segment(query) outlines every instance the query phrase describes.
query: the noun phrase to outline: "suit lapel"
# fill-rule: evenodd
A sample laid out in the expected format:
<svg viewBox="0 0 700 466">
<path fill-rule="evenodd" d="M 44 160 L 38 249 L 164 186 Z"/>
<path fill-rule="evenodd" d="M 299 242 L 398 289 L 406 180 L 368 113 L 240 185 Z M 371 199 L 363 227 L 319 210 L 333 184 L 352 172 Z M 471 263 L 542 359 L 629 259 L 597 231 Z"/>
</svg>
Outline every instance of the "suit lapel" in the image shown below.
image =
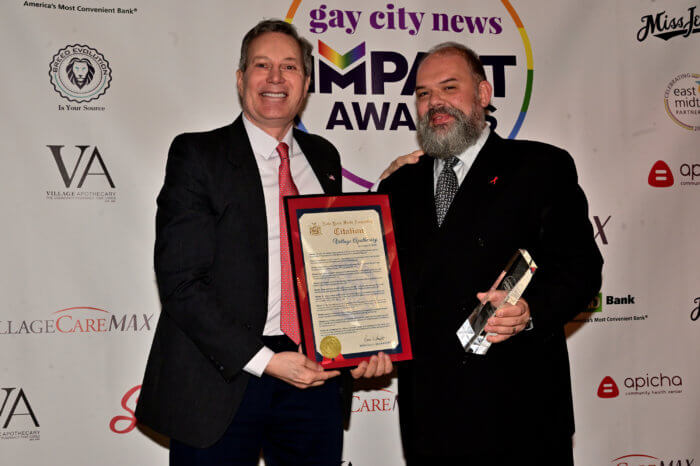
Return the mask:
<svg viewBox="0 0 700 466">
<path fill-rule="evenodd" d="M 499 147 L 501 145 L 502 139 L 492 131 L 461 184 L 442 225 L 449 223 L 449 218 L 454 216 L 477 215 L 476 208 L 485 209 L 490 204 L 490 200 L 498 191 L 503 182 L 503 174 L 508 168 L 503 165 Z"/>
<path fill-rule="evenodd" d="M 341 190 L 341 174 L 335 172 L 333 161 L 325 151 L 321 150 L 318 146 L 308 134 L 295 128 L 293 129 L 293 135 L 313 170 L 325 194 L 340 194 Z"/>
</svg>

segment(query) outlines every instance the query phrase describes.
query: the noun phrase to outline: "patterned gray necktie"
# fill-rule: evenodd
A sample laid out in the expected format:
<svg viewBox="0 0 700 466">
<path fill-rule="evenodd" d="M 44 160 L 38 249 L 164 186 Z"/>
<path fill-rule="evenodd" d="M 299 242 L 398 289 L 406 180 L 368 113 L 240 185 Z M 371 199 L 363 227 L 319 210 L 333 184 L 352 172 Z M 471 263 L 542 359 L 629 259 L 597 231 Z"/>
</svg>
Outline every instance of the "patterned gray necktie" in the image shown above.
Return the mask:
<svg viewBox="0 0 700 466">
<path fill-rule="evenodd" d="M 435 202 L 438 225 L 440 226 L 444 219 L 454 197 L 459 187 L 457 177 L 453 168 L 459 160 L 457 157 L 453 156 L 444 160 L 443 169 L 438 177 L 435 196 Z"/>
</svg>

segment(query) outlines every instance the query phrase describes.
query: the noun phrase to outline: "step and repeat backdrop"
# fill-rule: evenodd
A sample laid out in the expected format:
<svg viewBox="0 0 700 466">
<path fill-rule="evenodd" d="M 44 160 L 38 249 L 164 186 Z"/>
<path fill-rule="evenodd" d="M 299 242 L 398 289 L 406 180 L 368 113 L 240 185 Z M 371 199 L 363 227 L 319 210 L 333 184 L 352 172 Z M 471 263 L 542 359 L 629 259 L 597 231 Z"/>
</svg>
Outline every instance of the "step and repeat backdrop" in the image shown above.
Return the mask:
<svg viewBox="0 0 700 466">
<path fill-rule="evenodd" d="M 160 308 L 152 265 L 155 200 L 163 179 L 167 149 L 175 134 L 224 126 L 241 112 L 234 83 L 242 35 L 263 17 L 290 20 L 314 46 L 314 71 L 311 93 L 299 125 L 332 141 L 342 153 L 345 191 L 365 191 L 394 157 L 416 149 L 414 91 L 417 58 L 434 44 L 447 40 L 463 42 L 481 54 L 494 90 L 489 124 L 503 137 L 539 140 L 563 147 L 573 155 L 590 204 L 590 218 L 605 262 L 603 287 L 597 300 L 568 326 L 576 418 L 575 453 L 577 465 L 691 465 L 700 463 L 700 318 L 700 4 L 694 0 L 656 0 L 569 2 L 506 0 L 453 1 L 395 0 L 382 1 L 276 0 L 261 2 L 161 0 L 4 1 L 0 7 L 0 88 L 2 169 L 0 173 L 0 206 L 2 210 L 0 344 L 0 463 L 4 465 L 166 465 L 168 441 L 138 426 L 133 413 Z M 351 425 L 345 436 L 344 465 L 404 465 L 399 438 L 396 379 L 389 378 L 356 387 Z M 450 398 L 429 400 L 435 410 L 451 410 Z"/>
</svg>

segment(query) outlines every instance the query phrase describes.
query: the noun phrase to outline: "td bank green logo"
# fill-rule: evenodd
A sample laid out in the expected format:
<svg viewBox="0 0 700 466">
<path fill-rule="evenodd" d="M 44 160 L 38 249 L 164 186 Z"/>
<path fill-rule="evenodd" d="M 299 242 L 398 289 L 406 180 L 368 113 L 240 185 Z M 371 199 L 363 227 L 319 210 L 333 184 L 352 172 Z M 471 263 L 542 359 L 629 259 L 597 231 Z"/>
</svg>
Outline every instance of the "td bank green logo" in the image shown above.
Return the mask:
<svg viewBox="0 0 700 466">
<path fill-rule="evenodd" d="M 602 312 L 602 293 L 598 293 L 589 304 L 586 310 L 586 312 Z"/>
</svg>

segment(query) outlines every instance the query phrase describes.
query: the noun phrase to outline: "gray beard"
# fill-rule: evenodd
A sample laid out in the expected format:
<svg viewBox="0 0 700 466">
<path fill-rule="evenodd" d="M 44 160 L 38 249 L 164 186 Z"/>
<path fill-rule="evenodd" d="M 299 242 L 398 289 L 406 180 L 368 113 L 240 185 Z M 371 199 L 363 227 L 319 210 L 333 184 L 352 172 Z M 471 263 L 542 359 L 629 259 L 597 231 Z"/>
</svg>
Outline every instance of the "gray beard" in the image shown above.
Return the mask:
<svg viewBox="0 0 700 466">
<path fill-rule="evenodd" d="M 439 107 L 431 109 L 422 117 L 418 119 L 417 129 L 418 141 L 425 153 L 440 159 L 444 159 L 461 154 L 476 142 L 485 126 L 485 117 L 484 112 L 479 110 L 476 102 L 469 117 L 461 110 L 451 107 Z M 435 128 L 430 125 L 430 120 L 435 113 L 446 113 L 456 118 L 452 123 Z"/>
</svg>

